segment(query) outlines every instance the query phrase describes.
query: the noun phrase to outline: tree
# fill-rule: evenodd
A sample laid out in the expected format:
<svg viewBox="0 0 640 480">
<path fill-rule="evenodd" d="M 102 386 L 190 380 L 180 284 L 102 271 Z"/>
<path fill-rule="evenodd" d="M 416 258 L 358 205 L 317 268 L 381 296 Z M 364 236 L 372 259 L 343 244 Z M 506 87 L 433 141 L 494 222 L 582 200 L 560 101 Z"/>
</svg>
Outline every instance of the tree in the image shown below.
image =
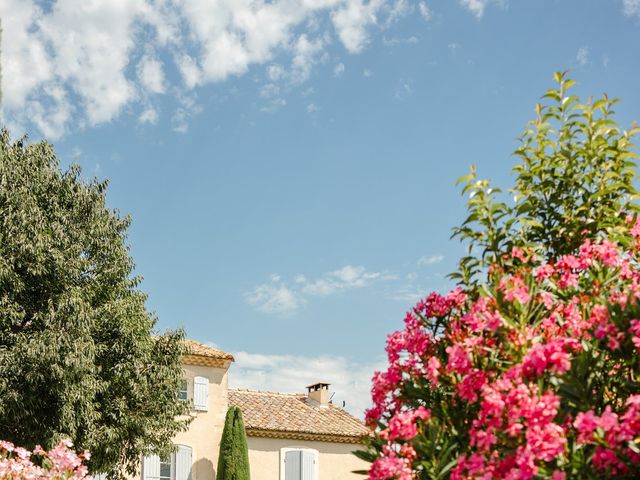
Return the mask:
<svg viewBox="0 0 640 480">
<path fill-rule="evenodd" d="M 373 480 L 394 479 L 554 479 L 638 478 L 640 474 L 640 227 L 635 200 L 635 155 L 631 138 L 639 129 L 621 130 L 612 118 L 614 101 L 605 98 L 584 103 L 566 93 L 573 83 L 563 74 L 556 74 L 557 88 L 545 94 L 552 104 L 536 106 L 537 118 L 528 127 L 516 152 L 523 162 L 515 168 L 514 203 L 498 201 L 500 192 L 485 181 L 475 179 L 475 171 L 462 180 L 469 195 L 469 217 L 453 233 L 469 244 L 469 252 L 453 275 L 460 285 L 445 296 L 433 292 L 406 313 L 404 329 L 389 335 L 387 342 L 388 370 L 374 374 L 372 393 L 373 407 L 365 415 L 375 434 L 365 441 L 366 450 L 356 454 L 372 463 L 368 477 Z"/>
<path fill-rule="evenodd" d="M 513 168 L 516 178 L 515 185 L 509 192 L 515 203 L 500 199 L 501 190 L 492 186 L 488 180 L 477 180 L 476 171 L 473 166 L 469 175 L 461 177 L 457 182 L 464 184 L 462 192 L 470 197 L 467 203 L 469 214 L 461 226 L 454 229 L 453 237 L 459 238 L 468 245 L 469 254 L 460 260 L 459 269 L 450 276 L 464 285 L 477 286 L 479 275 L 489 263 L 500 263 L 503 254 L 514 246 L 529 246 L 546 258 L 554 258 L 575 251 L 585 238 L 594 238 L 601 234 L 616 236 L 625 229 L 625 212 L 637 212 L 638 192 L 633 182 L 637 177 L 632 139 L 640 130 L 635 124 L 626 132 L 615 123 L 613 106 L 620 101 L 605 95 L 598 100 L 581 103 L 577 96 L 568 95 L 576 81 L 566 78 L 566 72 L 553 75 L 559 87 L 548 90 L 542 98 L 551 100 L 549 104 L 536 104 L 536 118 L 530 122 L 520 139 L 520 146 L 514 153 L 522 162 Z"/>
<path fill-rule="evenodd" d="M 12 142 L 7 131 L 3 129 L 0 135 L 0 430 L 5 439 L 28 448 L 41 444 L 47 449 L 63 438 L 70 438 L 77 448 L 91 451 L 90 469 L 94 472 L 110 472 L 116 477 L 135 472 L 142 454 L 153 452 L 166 457 L 172 450 L 171 438 L 186 427 L 187 406 L 177 398 L 181 379 L 182 331 L 173 331 L 157 337 L 154 333 L 155 317 L 145 307 L 146 296 L 138 287 L 141 279 L 133 274 L 134 265 L 125 242 L 130 219 L 106 208 L 106 182 L 84 181 L 77 165 L 62 172 L 52 146 L 45 142 L 27 144 L 25 139 Z"/>
<path fill-rule="evenodd" d="M 239 407 L 230 407 L 226 414 L 225 423 L 221 439 L 216 478 L 218 480 L 250 480 L 250 474 L 247 442 L 242 413 Z"/>
</svg>

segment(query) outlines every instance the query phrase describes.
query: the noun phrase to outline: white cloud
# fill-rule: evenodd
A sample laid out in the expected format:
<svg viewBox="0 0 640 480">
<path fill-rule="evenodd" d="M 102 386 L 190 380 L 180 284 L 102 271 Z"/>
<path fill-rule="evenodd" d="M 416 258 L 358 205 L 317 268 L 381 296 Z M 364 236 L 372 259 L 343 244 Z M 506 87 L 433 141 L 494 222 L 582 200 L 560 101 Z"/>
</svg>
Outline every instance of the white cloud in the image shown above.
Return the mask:
<svg viewBox="0 0 640 480">
<path fill-rule="evenodd" d="M 317 58 L 323 48 L 323 43 L 322 39 L 311 39 L 305 34 L 301 34 L 295 42 L 294 51 L 294 55 L 292 61 L 291 78 L 294 83 L 302 83 L 309 79 L 313 65 L 317 62 Z"/>
<path fill-rule="evenodd" d="M 376 281 L 396 279 L 395 276 L 378 272 L 370 272 L 361 266 L 346 265 L 340 269 L 326 273 L 315 279 L 310 279 L 302 273 L 294 276 L 293 285 L 289 285 L 277 275 L 272 275 L 269 282 L 258 285 L 245 295 L 245 301 L 254 306 L 260 311 L 284 316 L 292 314 L 307 302 L 307 297 L 322 297 L 350 290 L 364 288 Z"/>
<path fill-rule="evenodd" d="M 389 25 L 410 14 L 414 12 L 414 5 L 406 0 L 396 0 L 390 7 L 386 22 L 388 26 Z"/>
<path fill-rule="evenodd" d="M 418 37 L 413 35 L 405 38 L 403 37 L 395 37 L 387 38 L 385 35 L 383 38 L 383 44 L 386 46 L 392 46 L 390 47 L 397 46 L 403 44 L 417 44 L 419 41 Z"/>
<path fill-rule="evenodd" d="M 318 107 L 313 103 L 311 103 L 307 105 L 306 109 L 307 113 L 315 113 L 318 109 Z"/>
<path fill-rule="evenodd" d="M 303 283 L 302 292 L 316 296 L 324 296 L 341 291 L 360 288 L 367 286 L 376 280 L 382 278 L 382 274 L 378 272 L 368 272 L 364 267 L 347 265 L 341 269 L 331 272 L 325 274 L 319 278 L 311 281 L 307 280 Z"/>
<path fill-rule="evenodd" d="M 187 54 L 183 54 L 178 57 L 175 60 L 186 88 L 191 89 L 195 87 L 201 83 L 202 73 L 200 68 L 197 64 L 196 60 Z"/>
<path fill-rule="evenodd" d="M 585 67 L 589 65 L 590 63 L 590 50 L 588 46 L 584 46 L 580 48 L 579 49 L 576 55 L 576 61 L 579 67 Z"/>
<path fill-rule="evenodd" d="M 171 121 L 173 131 L 184 134 L 188 131 L 189 119 L 202 111 L 202 107 L 198 104 L 196 95 L 190 95 L 178 94 L 178 98 L 180 106 L 175 110 L 172 116 Z"/>
<path fill-rule="evenodd" d="M 144 110 L 138 117 L 138 122 L 142 124 L 156 124 L 159 118 L 158 113 L 153 107 L 149 107 Z"/>
<path fill-rule="evenodd" d="M 432 265 L 440 263 L 444 260 L 444 256 L 439 254 L 434 255 L 424 256 L 423 256 L 417 261 L 417 265 L 423 267 Z"/>
<path fill-rule="evenodd" d="M 277 64 L 272 64 L 274 65 L 269 65 L 267 68 L 267 75 L 270 81 L 275 82 L 276 82 L 285 76 L 285 71 L 284 69 L 281 65 Z"/>
<path fill-rule="evenodd" d="M 364 69 L 363 71 L 363 75 L 365 78 L 369 78 L 369 77 L 373 76 L 373 72 L 369 69 Z"/>
<path fill-rule="evenodd" d="M 413 82 L 411 79 L 405 80 L 407 79 L 400 79 L 397 84 L 395 91 L 395 95 L 396 99 L 401 100 L 405 100 L 413 94 Z"/>
<path fill-rule="evenodd" d="M 251 291 L 245 294 L 245 300 L 250 304 L 255 305 L 258 310 L 270 314 L 274 314 L 282 316 L 287 316 L 295 312 L 303 304 L 303 300 L 296 293 L 281 282 L 279 277 L 273 275 L 271 282 L 262 284 L 257 286 Z"/>
<path fill-rule="evenodd" d="M 112 121 L 131 104 L 147 102 L 145 93 L 164 94 L 188 93 L 197 87 L 245 74 L 251 66 L 268 64 L 275 58 L 290 58 L 291 64 L 288 74 L 291 81 L 304 82 L 309 78 L 313 66 L 327 58 L 325 49 L 336 36 L 348 52 L 358 53 L 368 44 L 372 33 L 410 11 L 408 0 L 275 0 L 211 2 L 207 0 L 94 0 L 90 2 L 75 0 L 58 0 L 45 9 L 39 0 L 4 0 L 0 5 L 0 16 L 3 20 L 3 120 L 12 125 L 31 125 L 52 138 L 60 137 L 71 128 L 82 128 Z M 192 113 L 182 105 L 174 113 L 175 129 L 182 131 L 186 129 L 183 119 Z M 179 73 L 179 86 L 167 73 L 175 67 Z"/>
<path fill-rule="evenodd" d="M 240 351 L 234 353 L 235 361 L 232 365 L 229 376 L 230 388 L 241 388 L 288 393 L 304 393 L 306 385 L 319 381 L 331 382 L 331 391 L 335 392 L 333 403 L 340 407 L 345 400 L 347 410 L 362 419 L 364 410 L 370 406 L 371 379 L 374 371 L 385 368 L 384 362 L 366 363 L 356 362 L 340 357 L 319 354 L 307 356 L 295 355 L 270 355 Z"/>
<path fill-rule="evenodd" d="M 507 0 L 459 0 L 461 5 L 468 9 L 472 13 L 479 19 L 482 18 L 488 5 L 491 3 L 497 4 L 503 7 L 506 5 Z"/>
<path fill-rule="evenodd" d="M 623 10 L 625 15 L 630 16 L 640 16 L 640 0 L 623 0 Z"/>
<path fill-rule="evenodd" d="M 333 72 L 334 77 L 339 77 L 344 73 L 345 69 L 345 65 L 341 62 L 339 62 L 339 63 L 335 65 Z"/>
<path fill-rule="evenodd" d="M 146 55 L 138 64 L 137 73 L 141 83 L 144 88 L 151 93 L 160 94 L 165 92 L 165 81 L 162 63 L 156 59 Z"/>
<path fill-rule="evenodd" d="M 340 39 L 347 50 L 352 53 L 358 53 L 365 47 L 368 41 L 367 27 L 377 22 L 376 13 L 379 11 L 383 4 L 382 0 L 371 0 L 365 4 L 362 0 L 349 0 L 346 4 L 339 9 L 333 12 L 332 17 L 333 23 Z"/>
<path fill-rule="evenodd" d="M 418 5 L 419 10 L 420 14 L 425 21 L 429 21 L 432 19 L 433 15 L 431 10 L 427 3 L 423 1 L 421 1 Z"/>
</svg>

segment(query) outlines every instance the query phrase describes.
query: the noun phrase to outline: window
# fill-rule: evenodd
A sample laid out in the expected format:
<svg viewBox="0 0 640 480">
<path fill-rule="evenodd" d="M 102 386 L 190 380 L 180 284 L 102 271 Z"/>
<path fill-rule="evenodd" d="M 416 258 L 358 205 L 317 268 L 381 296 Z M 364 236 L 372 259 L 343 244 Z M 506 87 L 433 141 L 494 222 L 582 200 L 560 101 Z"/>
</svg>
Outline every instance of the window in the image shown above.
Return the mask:
<svg viewBox="0 0 640 480">
<path fill-rule="evenodd" d="M 318 450 L 299 448 L 283 448 L 281 451 L 281 465 L 280 480 L 318 480 L 319 473 Z"/>
<path fill-rule="evenodd" d="M 159 469 L 159 480 L 174 480 L 174 474 L 172 471 L 175 464 L 175 460 L 174 459 L 176 455 L 172 454 L 170 459 L 166 460 L 160 460 Z"/>
<path fill-rule="evenodd" d="M 207 411 L 208 409 L 209 380 L 207 377 L 203 377 L 195 376 L 194 379 L 194 391 L 193 395 L 194 403 L 194 409 L 200 411 Z"/>
<path fill-rule="evenodd" d="M 192 450 L 190 446 L 178 445 L 176 452 L 171 455 L 169 459 L 162 460 L 156 455 L 148 456 L 144 458 L 142 472 L 142 480 L 191 480 L 192 462 Z"/>
<path fill-rule="evenodd" d="M 179 399 L 183 401 L 187 401 L 188 399 L 188 382 L 186 379 L 182 380 L 179 392 Z"/>
</svg>

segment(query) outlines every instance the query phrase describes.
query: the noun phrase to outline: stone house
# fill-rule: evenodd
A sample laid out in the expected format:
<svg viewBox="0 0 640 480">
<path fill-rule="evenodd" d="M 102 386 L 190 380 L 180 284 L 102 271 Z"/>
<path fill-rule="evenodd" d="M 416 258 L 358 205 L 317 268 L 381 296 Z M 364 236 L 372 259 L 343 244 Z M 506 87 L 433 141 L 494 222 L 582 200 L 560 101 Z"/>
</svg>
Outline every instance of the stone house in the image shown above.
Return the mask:
<svg viewBox="0 0 640 480">
<path fill-rule="evenodd" d="M 367 464 L 350 453 L 359 447 L 358 439 L 369 432 L 362 422 L 329 401 L 329 383 L 319 383 L 308 386 L 305 394 L 290 394 L 228 389 L 228 370 L 234 358 L 231 354 L 192 340 L 186 340 L 190 353 L 183 357 L 184 380 L 180 392 L 180 398 L 193 403 L 192 420 L 188 430 L 177 435 L 175 439 L 176 451 L 170 459 L 161 459 L 157 456 L 144 457 L 141 468 L 141 480 L 215 480 L 220 441 L 228 406 L 238 406 L 242 410 L 246 429 L 252 480 L 354 480 L 364 478 L 351 472 L 368 468 Z"/>
</svg>

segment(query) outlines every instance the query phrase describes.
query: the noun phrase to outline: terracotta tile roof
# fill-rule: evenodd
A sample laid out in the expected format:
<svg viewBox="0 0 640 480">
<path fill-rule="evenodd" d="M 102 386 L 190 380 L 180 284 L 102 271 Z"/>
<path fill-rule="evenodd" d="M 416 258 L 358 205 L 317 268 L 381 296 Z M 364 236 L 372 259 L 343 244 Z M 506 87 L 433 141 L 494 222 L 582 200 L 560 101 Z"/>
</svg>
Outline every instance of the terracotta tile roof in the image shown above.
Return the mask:
<svg viewBox="0 0 640 480">
<path fill-rule="evenodd" d="M 245 390 L 233 390 L 229 389 L 229 406 L 238 406 L 242 411 L 248 436 L 262 436 L 304 439 L 306 437 L 329 441 L 336 441 L 356 443 L 358 439 L 369 432 L 362 422 L 342 409 L 331 404 L 325 408 L 306 403 L 307 394 L 290 394 Z"/>
<path fill-rule="evenodd" d="M 233 355 L 213 347 L 206 345 L 194 340 L 189 339 L 185 339 L 184 342 L 189 350 L 190 355 L 198 356 L 217 359 L 225 360 L 229 360 L 233 361 L 234 359 Z"/>
</svg>

